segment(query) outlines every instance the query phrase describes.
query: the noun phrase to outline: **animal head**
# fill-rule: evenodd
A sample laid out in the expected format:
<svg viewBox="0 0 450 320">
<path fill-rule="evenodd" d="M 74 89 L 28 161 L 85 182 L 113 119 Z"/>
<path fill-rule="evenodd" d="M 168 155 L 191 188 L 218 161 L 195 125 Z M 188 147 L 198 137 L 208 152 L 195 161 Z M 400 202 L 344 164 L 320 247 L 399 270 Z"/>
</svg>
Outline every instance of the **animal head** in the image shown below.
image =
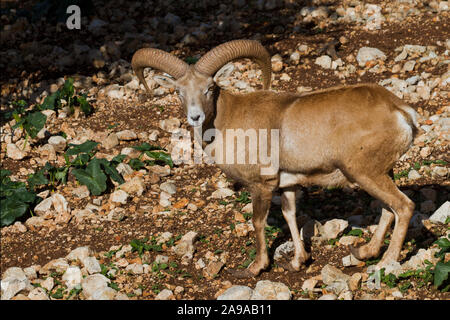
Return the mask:
<svg viewBox="0 0 450 320">
<path fill-rule="evenodd" d="M 155 48 L 144 48 L 137 51 L 133 56 L 131 65 L 137 76 L 148 92 L 151 92 L 145 80 L 143 73 L 144 68 L 149 67 L 160 70 L 170 76 L 158 75 L 154 76 L 154 80 L 161 86 L 173 88 L 177 91 L 179 97 L 189 124 L 194 127 L 201 126 L 206 119 L 214 113 L 214 93 L 219 79 L 229 76 L 235 67 L 228 62 L 240 58 L 250 58 L 255 60 L 263 71 L 264 89 L 269 89 L 271 77 L 271 65 L 270 56 L 266 50 L 259 42 L 251 40 L 234 40 L 215 47 L 200 58 L 195 65 L 190 65 L 171 54 Z"/>
</svg>

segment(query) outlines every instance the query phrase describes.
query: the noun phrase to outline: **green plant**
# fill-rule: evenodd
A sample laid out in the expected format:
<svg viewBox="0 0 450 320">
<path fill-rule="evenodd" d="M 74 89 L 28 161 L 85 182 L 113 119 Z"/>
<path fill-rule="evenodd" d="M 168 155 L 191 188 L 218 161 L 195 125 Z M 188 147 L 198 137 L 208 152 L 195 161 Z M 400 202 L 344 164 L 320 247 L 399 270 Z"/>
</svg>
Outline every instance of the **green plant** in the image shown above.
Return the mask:
<svg viewBox="0 0 450 320">
<path fill-rule="evenodd" d="M 147 165 L 154 165 L 160 163 L 164 164 L 168 164 L 172 169 L 173 165 L 173 162 L 171 158 L 170 154 L 163 151 L 164 149 L 158 146 L 148 144 L 144 142 L 140 145 L 132 147 L 136 150 L 141 151 L 141 153 L 138 158 L 130 159 L 129 165 L 135 170 L 139 170 Z M 141 160 L 144 154 L 155 160 Z"/>
<path fill-rule="evenodd" d="M 251 219 L 253 214 L 251 213 L 243 213 L 244 219 L 247 221 Z"/>
<path fill-rule="evenodd" d="M 67 183 L 67 175 L 69 170 L 69 166 L 60 167 L 56 167 L 47 162 L 44 167 L 39 170 L 35 173 L 28 176 L 27 182 L 32 189 L 35 190 L 37 186 L 44 185 L 49 185 L 54 190 L 59 183 Z"/>
<path fill-rule="evenodd" d="M 363 231 L 360 229 L 353 229 L 346 234 L 348 236 L 354 236 L 361 237 L 363 235 Z"/>
<path fill-rule="evenodd" d="M 23 146 L 23 150 L 26 147 L 29 137 L 36 138 L 38 132 L 44 128 L 47 118 L 47 116 L 40 111 L 47 110 L 53 110 L 57 112 L 63 105 L 64 100 L 72 113 L 75 107 L 79 107 L 82 112 L 87 116 L 93 112 L 93 109 L 87 100 L 87 94 L 74 95 L 73 78 L 68 78 L 60 89 L 45 98 L 42 104 L 36 104 L 33 108 L 29 109 L 27 102 L 23 100 L 16 101 L 11 103 L 14 109 L 13 111 L 6 112 L 4 116 L 7 120 L 14 119 L 15 123 L 12 127 L 12 131 L 20 127 L 25 134 L 25 141 Z"/>
<path fill-rule="evenodd" d="M 56 289 L 56 291 L 50 293 L 50 296 L 53 298 L 57 299 L 61 299 L 63 298 L 65 289 L 61 287 L 60 287 Z"/>
<path fill-rule="evenodd" d="M 397 180 L 403 177 L 407 177 L 409 173 L 410 170 L 402 170 L 404 171 L 400 171 L 399 173 L 394 174 L 394 180 Z"/>
<path fill-rule="evenodd" d="M 242 191 L 239 196 L 236 198 L 236 202 L 241 202 L 239 203 L 247 204 L 251 202 L 250 195 L 250 193 L 245 191 Z"/>
<path fill-rule="evenodd" d="M 87 116 L 93 113 L 93 109 L 87 100 L 87 95 L 83 94 L 79 95 L 80 96 L 75 95 L 75 90 L 73 86 L 74 79 L 68 78 L 65 82 L 62 87 L 52 94 L 46 97 L 41 105 L 37 105 L 38 110 L 43 110 L 48 109 L 57 111 L 64 105 L 64 100 L 71 113 L 73 112 L 75 107 L 79 107 L 82 112 Z"/>
<path fill-rule="evenodd" d="M 448 238 L 441 238 L 434 242 L 440 249 L 440 251 L 435 254 L 435 257 L 440 258 L 442 259 L 445 255 L 446 253 L 450 252 L 450 242 Z"/>
<path fill-rule="evenodd" d="M 43 113 L 34 109 L 30 110 L 27 110 L 28 106 L 24 100 L 20 100 L 12 103 L 14 110 L 5 114 L 5 119 L 14 119 L 15 123 L 11 129 L 14 130 L 20 128 L 25 134 L 25 142 L 22 149 L 25 149 L 27 142 L 29 137 L 34 138 L 36 137 L 38 133 L 45 125 L 47 118 Z"/>
<path fill-rule="evenodd" d="M 104 255 L 105 257 L 110 259 L 111 258 L 120 250 L 122 249 L 122 245 L 120 248 L 116 250 L 112 250 L 108 252 L 107 251 Z"/>
<path fill-rule="evenodd" d="M 237 267 L 239 268 L 246 268 L 255 260 L 257 251 L 256 250 L 255 248 L 251 248 L 247 250 L 244 248 L 241 249 L 242 253 L 248 252 L 247 253 L 249 258 L 245 260 L 242 264 Z"/>
<path fill-rule="evenodd" d="M 418 170 L 423 166 L 428 166 L 432 164 L 445 165 L 447 165 L 447 162 L 443 160 L 438 160 L 425 160 L 421 162 L 416 162 L 412 165 L 411 165 L 409 169 L 405 170 L 403 170 L 394 175 L 394 180 L 397 180 L 403 177 L 407 177 L 409 173 L 412 169 L 417 170 Z"/>
<path fill-rule="evenodd" d="M 77 155 L 74 161 L 70 162 L 66 161 L 68 166 L 74 166 L 77 168 L 71 171 L 72 173 L 80 183 L 86 185 L 91 193 L 94 195 L 100 195 L 106 190 L 107 186 L 106 182 L 108 177 L 120 184 L 124 183 L 123 179 L 116 169 L 116 167 L 123 159 L 123 157 L 118 158 L 116 157 L 110 161 L 104 158 L 100 159 L 93 157 L 95 149 L 98 143 L 91 141 L 87 141 L 80 145 L 68 145 L 72 147 L 66 153 L 66 155 Z"/>
<path fill-rule="evenodd" d="M 164 263 L 158 263 L 154 262 L 152 265 L 152 272 L 157 273 L 157 274 L 161 272 L 161 271 L 166 269 L 170 266 L 168 264 Z"/>
<path fill-rule="evenodd" d="M 121 290 L 120 289 L 117 283 L 111 281 L 108 285 L 108 286 L 117 291 Z"/>
<path fill-rule="evenodd" d="M 382 268 L 380 271 L 380 278 L 381 282 L 385 283 L 388 287 L 392 288 L 396 286 L 398 281 L 398 279 L 394 274 L 390 273 L 387 275 L 385 275 L 385 268 Z"/>
<path fill-rule="evenodd" d="M 0 222 L 1 226 L 6 226 L 11 224 L 18 218 L 24 215 L 27 211 L 31 209 L 38 199 L 37 195 L 32 191 L 28 190 L 27 185 L 23 182 L 13 181 L 10 179 L 11 171 L 0 169 Z"/>
<path fill-rule="evenodd" d="M 119 163 L 122 162 L 125 156 L 121 155 L 115 157 L 110 161 L 103 159 L 99 159 L 94 157 L 98 143 L 91 141 L 87 141 L 79 145 L 69 144 L 69 148 L 64 155 L 66 165 L 61 167 L 56 167 L 47 162 L 46 165 L 35 173 L 29 176 L 28 181 L 31 188 L 34 189 L 39 185 L 44 185 L 49 184 L 54 190 L 59 183 L 66 183 L 68 174 L 71 168 L 74 170 L 70 171 L 80 184 L 86 185 L 93 195 L 100 195 L 107 189 L 107 177 L 121 184 L 125 182 L 122 177 L 118 172 L 116 168 Z M 70 161 L 70 156 L 76 157 Z"/>
<path fill-rule="evenodd" d="M 69 300 L 72 296 L 77 296 L 82 290 L 81 285 L 78 285 L 76 286 L 70 290 L 68 297 L 65 299 Z"/>
<path fill-rule="evenodd" d="M 450 249 L 450 241 L 446 238 L 442 238 L 433 243 L 440 247 L 440 251 L 435 256 L 441 259 L 434 265 L 429 261 L 425 259 L 426 269 L 410 270 L 398 275 L 398 277 L 391 273 L 387 275 L 384 273 L 386 269 L 382 268 L 380 271 L 380 277 L 381 281 L 391 288 L 398 286 L 399 290 L 403 292 L 407 291 L 412 285 L 411 280 L 416 280 L 418 288 L 433 282 L 434 287 L 441 290 L 443 292 L 447 292 L 450 288 L 449 278 L 450 268 L 450 262 L 444 262 L 445 253 L 447 253 Z"/>
<path fill-rule="evenodd" d="M 144 251 L 154 251 L 158 252 L 162 251 L 162 246 L 161 244 L 157 244 L 156 238 L 152 237 L 149 244 L 149 239 L 145 238 L 141 240 L 137 239 L 133 239 L 130 243 L 133 252 L 137 251 L 140 257 Z"/>
<path fill-rule="evenodd" d="M 152 285 L 151 290 L 156 294 L 160 293 L 161 291 L 161 287 L 160 289 L 161 285 L 158 283 L 156 283 Z"/>
<path fill-rule="evenodd" d="M 437 288 L 444 286 L 442 291 L 447 292 L 450 288 L 449 278 L 450 268 L 450 261 L 444 262 L 445 256 L 446 253 L 450 252 L 450 242 L 448 238 L 441 238 L 433 243 L 440 247 L 440 251 L 434 256 L 441 259 L 436 265 L 434 269 L 434 286 Z"/>
<path fill-rule="evenodd" d="M 328 240 L 328 244 L 332 246 L 336 245 L 336 243 L 337 243 L 339 239 L 335 238 L 334 239 L 330 239 Z"/>
<path fill-rule="evenodd" d="M 266 238 L 276 239 L 277 235 L 281 232 L 281 229 L 279 227 L 273 226 L 266 226 L 265 228 L 265 232 Z"/>
</svg>

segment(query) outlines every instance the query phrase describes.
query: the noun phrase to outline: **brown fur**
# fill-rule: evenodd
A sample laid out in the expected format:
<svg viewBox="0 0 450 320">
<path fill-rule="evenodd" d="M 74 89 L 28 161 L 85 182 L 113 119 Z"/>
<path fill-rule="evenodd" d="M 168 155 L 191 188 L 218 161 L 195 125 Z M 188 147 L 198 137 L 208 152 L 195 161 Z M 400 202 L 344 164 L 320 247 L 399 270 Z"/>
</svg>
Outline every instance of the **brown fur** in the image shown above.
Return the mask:
<svg viewBox="0 0 450 320">
<path fill-rule="evenodd" d="M 295 187 L 315 184 L 326 186 L 356 183 L 373 196 L 383 201 L 395 214 L 396 222 L 391 242 L 380 264 L 398 260 L 410 218 L 415 204 L 401 193 L 388 174 L 400 156 L 406 152 L 412 141 L 415 131 L 414 111 L 383 87 L 371 84 L 337 87 L 304 94 L 281 93 L 262 91 L 246 94 L 234 94 L 220 89 L 215 84 L 210 92 L 206 93 L 212 82 L 212 77 L 197 72 L 191 67 L 180 79 L 171 82 L 183 95 L 182 104 L 186 112 L 191 108 L 200 108 L 204 113 L 203 130 L 214 127 L 222 132 L 226 141 L 226 129 L 278 129 L 280 133 L 280 166 L 278 171 L 270 176 L 260 174 L 261 164 L 217 164 L 226 174 L 249 188 L 252 197 L 253 211 L 252 219 L 255 229 L 257 244 L 257 255 L 255 260 L 245 271 L 233 273 L 239 277 L 250 277 L 258 274 L 270 264 L 264 238 L 264 230 L 273 192 L 279 188 L 283 189 L 282 210 L 290 229 L 295 247 L 295 255 L 288 268 L 296 271 L 310 256 L 305 250 L 295 222 Z M 351 250 L 355 256 L 362 259 L 378 255 L 386 232 L 392 221 L 392 213 L 387 212 L 383 217 L 372 241 L 363 247 Z M 248 148 L 245 148 L 246 160 L 250 156 Z M 224 151 L 232 146 L 224 143 Z"/>
<path fill-rule="evenodd" d="M 388 175 L 397 160 L 410 146 L 414 134 L 405 139 L 405 128 L 399 126 L 395 112 L 399 112 L 414 133 L 413 121 L 408 113 L 400 107 L 406 105 L 386 89 L 377 85 L 365 84 L 353 86 L 338 87 L 301 95 L 263 91 L 239 95 L 221 91 L 217 103 L 217 114 L 213 126 L 223 132 L 231 128 L 276 129 L 280 129 L 280 166 L 278 174 L 273 176 L 260 176 L 260 165 L 223 164 L 219 166 L 227 175 L 249 187 L 253 198 L 254 212 L 253 219 L 256 231 L 258 253 L 255 261 L 243 275 L 256 274 L 269 265 L 263 231 L 273 190 L 279 187 L 287 188 L 292 186 L 317 184 L 325 186 L 357 183 L 369 193 L 385 202 L 396 214 L 398 218 L 391 244 L 382 261 L 386 263 L 398 259 L 401 247 L 414 206 L 410 200 L 399 191 Z M 353 250 L 354 255 L 360 258 L 368 258 L 378 255 L 384 236 L 392 220 L 380 225 L 376 238 L 366 246 Z M 297 270 L 306 257 L 302 244 L 291 265 Z M 294 177 L 280 186 L 280 172 L 288 172 Z M 285 206 L 293 206 L 285 201 Z"/>
</svg>

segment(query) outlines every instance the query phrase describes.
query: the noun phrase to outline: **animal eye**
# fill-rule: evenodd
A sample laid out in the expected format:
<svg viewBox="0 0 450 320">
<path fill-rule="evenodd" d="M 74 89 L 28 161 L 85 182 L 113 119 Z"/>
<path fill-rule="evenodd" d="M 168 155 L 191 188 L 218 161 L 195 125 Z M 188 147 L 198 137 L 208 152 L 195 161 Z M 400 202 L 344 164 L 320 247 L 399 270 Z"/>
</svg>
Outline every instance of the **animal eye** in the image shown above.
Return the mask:
<svg viewBox="0 0 450 320">
<path fill-rule="evenodd" d="M 203 93 L 206 95 L 212 92 L 213 90 L 213 86 L 211 86 Z"/>
</svg>

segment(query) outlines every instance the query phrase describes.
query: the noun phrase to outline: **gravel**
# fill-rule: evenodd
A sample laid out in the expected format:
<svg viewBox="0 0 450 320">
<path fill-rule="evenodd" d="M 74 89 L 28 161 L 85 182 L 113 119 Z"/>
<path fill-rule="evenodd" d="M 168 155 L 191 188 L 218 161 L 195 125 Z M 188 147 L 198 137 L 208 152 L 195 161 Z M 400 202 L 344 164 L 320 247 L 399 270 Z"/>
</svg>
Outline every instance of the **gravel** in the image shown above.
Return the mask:
<svg viewBox="0 0 450 320">
<path fill-rule="evenodd" d="M 369 274 L 375 270 L 351 256 L 347 246 L 365 244 L 373 231 L 380 208 L 368 206 L 372 198 L 357 188 L 324 190 L 306 187 L 299 198 L 298 222 L 313 259 L 298 273 L 287 271 L 274 263 L 260 278 L 238 279 L 223 271 L 251 262 L 254 256 L 254 228 L 251 222 L 252 206 L 236 200 L 247 189 L 232 185 L 216 166 L 156 165 L 133 171 L 128 162 L 141 154 L 132 147 L 145 142 L 171 150 L 170 134 L 187 126 L 177 94 L 153 81 L 154 70 L 145 70 L 146 80 L 154 94 L 147 95 L 130 67 L 131 54 L 143 46 L 153 46 L 173 53 L 182 59 L 199 57 L 213 46 L 231 39 L 250 37 L 261 41 L 271 52 L 273 72 L 272 90 L 305 93 L 333 86 L 365 82 L 378 83 L 401 98 L 418 112 L 419 131 L 413 145 L 394 167 L 395 182 L 417 205 L 401 255 L 401 262 L 388 265 L 385 270 L 395 274 L 426 267 L 424 260 L 437 261 L 433 254 L 439 249 L 432 243 L 444 234 L 449 213 L 448 190 L 448 130 L 450 126 L 448 52 L 450 46 L 442 24 L 448 20 L 448 2 L 434 1 L 428 3 L 379 1 L 374 4 L 359 2 L 336 2 L 325 7 L 313 2 L 307 8 L 296 2 L 286 6 L 283 1 L 259 1 L 254 5 L 239 0 L 232 3 L 187 3 L 181 10 L 170 4 L 142 4 L 132 1 L 119 8 L 98 0 L 102 7 L 97 17 L 87 17 L 85 32 L 70 35 L 47 22 L 32 23 L 6 9 L 2 15 L 4 43 L 0 63 L 5 70 L 1 79 L 0 110 L 8 110 L 12 101 L 23 99 L 33 106 L 62 87 L 65 78 L 74 76 L 76 93 L 85 93 L 96 112 L 86 118 L 76 107 L 74 113 L 66 106 L 61 111 L 44 110 L 47 120 L 43 129 L 26 143 L 21 128 L 11 131 L 12 122 L 3 124 L 0 132 L 2 169 L 12 170 L 14 181 L 23 181 L 48 161 L 54 165 L 64 165 L 63 153 L 70 143 L 82 143 L 90 139 L 99 142 L 97 157 L 109 159 L 121 153 L 128 157 L 116 168 L 126 181 L 122 186 L 108 179 L 108 190 L 101 196 L 94 196 L 72 179 L 41 194 L 43 201 L 34 209 L 35 217 L 27 214 L 13 225 L 1 228 L 2 264 L 2 299 L 56 300 L 58 290 L 64 290 L 64 299 L 74 292 L 70 299 L 252 299 L 369 299 L 446 299 L 446 295 L 430 285 L 419 287 L 414 279 L 407 291 L 382 287 L 370 289 Z M 220 84 L 236 93 L 260 89 L 261 72 L 252 61 L 234 61 L 235 71 Z M 293 248 L 288 229 L 284 223 L 275 196 L 267 224 L 281 229 L 268 238 L 268 246 L 276 261 L 284 254 L 292 255 Z M 147 244 L 159 244 L 158 251 L 146 250 L 141 255 L 128 244 L 134 239 L 147 239 Z M 362 229 L 362 237 L 342 236 L 349 225 Z M 153 263 L 168 264 L 156 273 Z M 321 49 L 331 41 L 336 51 Z M 268 23 L 261 24 L 253 19 L 256 15 Z M 278 9 L 286 10 L 287 14 L 273 14 Z"/>
</svg>

